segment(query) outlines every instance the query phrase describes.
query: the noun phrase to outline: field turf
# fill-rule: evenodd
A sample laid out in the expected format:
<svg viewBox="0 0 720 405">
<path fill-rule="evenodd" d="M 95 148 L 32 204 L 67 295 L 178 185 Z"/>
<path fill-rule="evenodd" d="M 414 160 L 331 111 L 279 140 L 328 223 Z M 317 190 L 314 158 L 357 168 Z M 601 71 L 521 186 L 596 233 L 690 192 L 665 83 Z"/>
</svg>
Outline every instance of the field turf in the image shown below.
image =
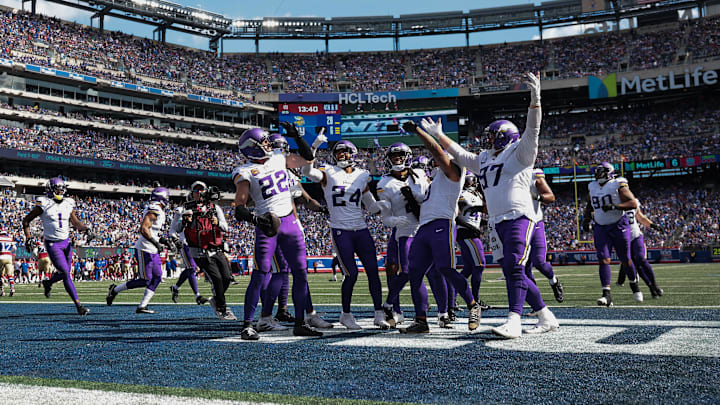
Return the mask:
<svg viewBox="0 0 720 405">
<path fill-rule="evenodd" d="M 364 275 L 357 283 L 353 311 L 365 330 L 350 332 L 338 325 L 321 339 L 294 338 L 289 332 L 262 333 L 260 342 L 244 342 L 239 339 L 240 323 L 219 321 L 208 306 L 196 306 L 187 284 L 181 289 L 180 305 L 170 303 L 169 280 L 161 284 L 150 306 L 159 314 L 138 316 L 134 311 L 143 290 L 121 292 L 112 308 L 103 304 L 109 282 L 77 282 L 79 298 L 92 310 L 87 317 L 78 317 L 61 284 L 56 284 L 49 300 L 36 285 L 19 285 L 14 297 L 0 297 L 0 337 L 4 344 L 0 354 L 0 387 L 5 393 L 35 387 L 40 399 L 23 393 L 19 403 L 180 403 L 179 397 L 193 400 L 189 403 L 217 400 L 282 403 L 354 403 L 380 401 L 423 403 L 551 402 L 584 403 L 720 403 L 720 386 L 714 378 L 720 373 L 720 264 L 672 264 L 655 267 L 658 280 L 666 295 L 654 301 L 645 287 L 646 302 L 634 303 L 628 286 L 612 288 L 616 308 L 599 308 L 594 305 L 600 293 L 596 266 L 555 268 L 558 277 L 565 287 L 566 299 L 561 305 L 554 301 L 547 282 L 536 273 L 542 293 L 562 324 L 560 331 L 511 341 L 499 340 L 489 330 L 503 322 L 507 312 L 505 285 L 498 268 L 485 271 L 480 296 L 495 308 L 484 312 L 480 329 L 469 333 L 462 317 L 450 331 L 433 328 L 429 335 L 407 336 L 372 328 L 372 309 Z M 309 275 L 315 308 L 328 320 L 338 322 L 341 283 L 328 281 L 329 274 Z M 240 277 L 227 296 L 236 315 L 242 314 L 242 298 L 249 277 Z M 413 313 L 408 289 L 400 296 L 408 319 Z M 209 295 L 209 284 L 200 281 L 201 293 Z M 532 318 L 523 318 L 528 326 L 536 321 Z"/>
</svg>

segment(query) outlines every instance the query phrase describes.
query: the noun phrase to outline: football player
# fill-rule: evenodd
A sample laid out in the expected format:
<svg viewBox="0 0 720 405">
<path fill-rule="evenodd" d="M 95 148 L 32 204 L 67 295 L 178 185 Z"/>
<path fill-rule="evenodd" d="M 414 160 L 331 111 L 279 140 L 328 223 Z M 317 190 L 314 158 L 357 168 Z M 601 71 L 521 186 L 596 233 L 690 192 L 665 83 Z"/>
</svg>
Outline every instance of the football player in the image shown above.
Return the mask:
<svg viewBox="0 0 720 405">
<path fill-rule="evenodd" d="M 441 124 L 427 120 L 424 126 L 430 134 L 437 137 L 441 143 L 456 160 L 477 175 L 477 180 L 486 198 L 486 205 L 491 226 L 503 249 L 501 264 L 506 281 L 510 311 L 506 323 L 491 330 L 496 334 L 506 338 L 519 338 L 523 332 L 520 319 L 524 302 L 528 302 L 533 310 L 538 313 L 539 321 L 534 327 L 524 332 L 531 334 L 542 333 L 555 330 L 559 327 L 558 321 L 545 304 L 536 285 L 528 280 L 524 268 L 527 260 L 536 217 L 529 190 L 532 179 L 532 168 L 537 155 L 541 116 L 540 99 L 540 79 L 531 73 L 526 73 L 526 83 L 531 92 L 526 129 L 521 139 L 517 127 L 509 121 L 499 120 L 492 123 L 485 130 L 491 148 L 476 155 L 465 150 L 442 132 Z"/>
<path fill-rule="evenodd" d="M 321 184 L 328 205 L 331 236 L 334 250 L 337 255 L 345 277 L 341 287 L 342 311 L 339 322 L 351 331 L 361 329 L 351 312 L 351 303 L 353 291 L 358 275 L 358 269 L 354 258 L 356 253 L 362 263 L 368 278 L 370 292 L 375 309 L 374 324 L 383 329 L 389 328 L 390 324 L 386 322 L 382 307 L 382 291 L 378 270 L 375 244 L 367 226 L 361 204 L 362 202 L 370 213 L 376 213 L 380 210 L 369 188 L 370 173 L 366 170 L 357 167 L 357 148 L 350 141 L 342 140 L 334 145 L 330 154 L 331 164 L 318 168 L 308 165 L 303 168 L 303 174 L 310 180 Z"/>
<path fill-rule="evenodd" d="M 458 243 L 460 247 L 464 265 L 461 274 L 467 278 L 471 278 L 471 288 L 474 298 L 482 306 L 486 306 L 479 298 L 479 290 L 483 273 L 486 263 L 483 244 L 481 238 L 481 227 L 487 222 L 481 217 L 484 205 L 483 198 L 475 192 L 476 176 L 471 172 L 467 172 L 464 187 L 458 202 L 459 210 L 457 236 Z M 455 303 L 451 302 L 451 310 Z M 450 319 L 454 318 L 451 313 Z"/>
<path fill-rule="evenodd" d="M 113 301 L 120 292 L 131 289 L 145 288 L 143 297 L 136 309 L 136 313 L 143 314 L 153 314 L 157 312 L 149 309 L 148 305 L 162 279 L 162 273 L 160 253 L 165 247 L 170 245 L 170 241 L 164 237 L 160 236 L 165 225 L 166 219 L 165 209 L 169 204 L 169 190 L 164 187 L 157 187 L 151 192 L 149 201 L 144 210 L 139 232 L 140 236 L 135 245 L 135 249 L 138 266 L 139 278 L 131 280 L 120 285 L 110 284 L 106 300 L 108 306 L 112 305 Z"/>
<path fill-rule="evenodd" d="M 533 174 L 534 180 L 531 185 L 530 190 L 537 218 L 537 221 L 530 244 L 531 245 L 530 260 L 527 261 L 526 268 L 526 275 L 532 282 L 536 282 L 532 273 L 532 268 L 535 268 L 548 279 L 556 301 L 562 303 L 564 300 L 564 288 L 555 275 L 551 264 L 547 262 L 547 246 L 545 234 L 544 219 L 543 212 L 541 204 L 548 204 L 555 201 L 555 196 L 546 181 L 543 170 L 538 168 L 533 170 Z"/>
<path fill-rule="evenodd" d="M 474 299 L 469 285 L 466 279 L 455 270 L 455 242 L 456 236 L 455 221 L 458 211 L 458 200 L 464 183 L 465 171 L 447 155 L 425 129 L 421 129 L 413 121 L 406 121 L 402 127 L 409 133 L 415 133 L 430 152 L 438 166 L 432 182 L 428 188 L 420 209 L 419 221 L 420 226 L 410 247 L 409 256 L 408 273 L 415 312 L 415 320 L 408 328 L 400 329 L 400 333 L 429 333 L 429 327 L 427 321 L 427 290 L 423 281 L 430 264 L 445 277 L 446 283 L 451 283 L 467 303 L 469 311 L 468 320 L 468 330 L 476 330 L 480 323 L 480 307 Z M 433 121 L 423 120 L 423 128 Z"/>
<path fill-rule="evenodd" d="M 603 162 L 594 169 L 595 180 L 588 184 L 589 194 L 583 220 L 583 229 L 588 233 L 592 220 L 594 241 L 599 263 L 599 272 L 602 289 L 602 295 L 597 301 L 597 305 L 609 307 L 613 305 L 610 291 L 611 277 L 611 251 L 613 247 L 627 273 L 634 299 L 639 302 L 643 302 L 643 295 L 639 289 L 636 270 L 630 258 L 631 226 L 625 212 L 637 208 L 637 202 L 628 185 L 628 181 L 622 177 L 615 177 L 614 166 L 607 162 Z"/>
<path fill-rule="evenodd" d="M 72 198 L 65 198 L 67 187 L 62 178 L 54 177 L 47 181 L 45 188 L 46 195 L 37 199 L 35 207 L 22 219 L 23 231 L 26 239 L 25 246 L 27 251 L 31 251 L 38 244 L 30 234 L 30 224 L 35 218 L 40 217 L 43 227 L 44 244 L 55 270 L 49 280 L 42 280 L 45 296 L 49 298 L 51 293 L 52 284 L 62 280 L 66 291 L 74 302 L 79 315 L 86 315 L 90 311 L 80 303 L 72 279 L 72 247 L 70 243 L 70 223 L 79 231 L 86 233 L 86 241 L 91 241 L 95 236 L 88 226 L 81 223 L 74 212 L 75 202 Z"/>
<path fill-rule="evenodd" d="M 255 240 L 254 259 L 256 267 L 246 291 L 244 305 L 244 321 L 240 339 L 247 340 L 259 340 L 259 335 L 252 323 L 261 292 L 269 281 L 275 251 L 279 247 L 288 263 L 293 275 L 292 295 L 295 307 L 295 324 L 292 333 L 297 336 L 322 336 L 322 333 L 308 326 L 305 321 L 305 312 L 308 288 L 306 271 L 307 267 L 306 250 L 303 231 L 299 221 L 293 213 L 292 196 L 287 168 L 300 168 L 313 159 L 311 148 L 292 124 L 282 123 L 288 135 L 296 140 L 300 154 L 285 154 L 280 150 L 273 149 L 267 132 L 260 128 L 247 129 L 242 135 L 239 141 L 239 151 L 250 161 L 232 171 L 232 177 L 236 187 L 235 202 L 235 218 L 239 221 L 245 221 L 255 226 Z M 246 206 L 251 198 L 255 205 L 255 213 L 251 212 Z M 319 315 L 314 313 L 308 317 L 308 322 Z"/>
<path fill-rule="evenodd" d="M 662 296 L 664 293 L 663 289 L 658 286 L 656 281 L 654 272 L 650 264 L 647 259 L 646 247 L 644 241 L 644 235 L 639 225 L 641 224 L 654 230 L 660 232 L 664 231 L 660 225 L 653 222 L 641 211 L 640 204 L 638 200 L 638 207 L 634 210 L 629 210 L 625 212 L 631 227 L 631 258 L 637 269 L 639 275 L 650 289 L 652 297 L 656 299 Z M 626 275 L 623 267 L 621 266 L 619 273 L 617 284 L 621 286 L 624 282 Z"/>
<path fill-rule="evenodd" d="M 15 274 L 14 259 L 16 247 L 16 243 L 12 236 L 8 235 L 8 231 L 4 230 L 0 230 L 0 297 L 5 294 L 3 278 L 6 278 L 9 285 L 9 296 L 13 296 L 15 292 L 15 282 L 14 278 Z"/>
</svg>

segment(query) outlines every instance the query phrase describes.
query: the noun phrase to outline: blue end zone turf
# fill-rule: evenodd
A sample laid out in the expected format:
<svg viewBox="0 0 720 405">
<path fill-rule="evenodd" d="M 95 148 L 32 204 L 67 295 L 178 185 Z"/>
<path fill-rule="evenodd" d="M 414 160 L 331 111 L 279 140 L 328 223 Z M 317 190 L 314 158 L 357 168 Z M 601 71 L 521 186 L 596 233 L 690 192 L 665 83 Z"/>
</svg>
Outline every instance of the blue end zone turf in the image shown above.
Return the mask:
<svg viewBox="0 0 720 405">
<path fill-rule="evenodd" d="M 263 334 L 259 342 L 239 342 L 240 323 L 218 321 L 207 307 L 154 305 L 158 315 L 135 315 L 133 306 L 90 306 L 91 312 L 87 317 L 76 316 L 72 304 L 0 304 L 1 374 L 73 380 L 336 398 L 417 402 L 469 403 L 500 402 L 528 403 L 563 402 L 611 403 L 616 402 L 718 402 L 720 386 L 714 378 L 720 371 L 720 310 L 689 309 L 554 309 L 562 325 L 558 332 L 510 341 L 500 340 L 490 333 L 490 327 L 500 324 L 507 310 L 491 310 L 484 313 L 480 330 L 469 334 L 464 323 L 458 322 L 453 330 L 433 329 L 429 335 L 404 337 L 395 331 L 383 332 L 372 328 L 353 333 L 337 327 L 324 339 L 301 339 L 292 337 L 290 332 Z M 318 312 L 330 311 L 326 318 L 337 321 L 337 307 L 319 307 Z M 354 313 L 360 319 L 373 316 L 370 308 Z"/>
</svg>

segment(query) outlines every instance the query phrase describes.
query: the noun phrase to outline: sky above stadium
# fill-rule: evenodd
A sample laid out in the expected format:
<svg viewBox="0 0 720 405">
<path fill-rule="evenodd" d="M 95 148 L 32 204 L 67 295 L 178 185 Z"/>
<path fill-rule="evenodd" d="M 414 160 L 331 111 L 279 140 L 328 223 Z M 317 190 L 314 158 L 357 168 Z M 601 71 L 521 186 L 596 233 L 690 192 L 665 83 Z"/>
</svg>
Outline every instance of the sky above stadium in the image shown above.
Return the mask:
<svg viewBox="0 0 720 405">
<path fill-rule="evenodd" d="M 172 0 L 172 2 L 222 14 L 230 18 L 295 17 L 336 17 L 411 14 L 461 10 L 465 11 L 482 7 L 497 7 L 511 5 L 541 3 L 525 0 L 447 0 L 442 2 L 409 0 L 374 0 L 352 1 L 305 0 L 225 1 Z M 519 29 L 470 34 L 470 45 L 487 44 L 528 40 L 539 37 L 537 28 L 523 28 Z M 418 49 L 465 46 L 465 34 L 446 35 L 406 38 L 400 38 L 400 49 Z M 379 39 L 341 40 L 330 41 L 330 51 L 335 52 L 383 50 L 393 50 L 393 41 L 390 37 Z M 260 52 L 306 52 L 325 51 L 324 41 L 274 41 L 260 41 Z M 90 13 L 38 0 L 38 11 L 43 14 L 88 25 L 90 24 Z M 153 38 L 153 27 L 114 18 L 106 18 L 105 29 L 122 31 L 146 38 Z M 207 38 L 167 31 L 167 41 L 201 49 L 208 49 Z M 224 42 L 224 52 L 255 52 L 255 45 L 252 40 L 234 40 Z M 584 27 L 551 28 L 543 32 L 546 38 L 581 33 Z M 0 4 L 18 9 L 22 7 L 21 0 L 0 0 Z"/>
</svg>

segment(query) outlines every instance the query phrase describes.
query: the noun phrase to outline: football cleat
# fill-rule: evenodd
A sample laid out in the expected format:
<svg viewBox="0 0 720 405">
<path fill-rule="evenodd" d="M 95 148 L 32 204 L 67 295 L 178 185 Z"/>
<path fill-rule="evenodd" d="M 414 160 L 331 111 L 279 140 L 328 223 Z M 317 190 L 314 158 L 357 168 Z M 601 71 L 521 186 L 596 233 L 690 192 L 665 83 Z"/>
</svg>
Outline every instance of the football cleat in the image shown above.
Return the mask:
<svg viewBox="0 0 720 405">
<path fill-rule="evenodd" d="M 237 320 L 237 318 L 234 314 L 230 309 L 231 308 L 226 308 L 225 310 L 217 313 L 217 315 L 220 320 L 227 321 L 232 321 Z"/>
<path fill-rule="evenodd" d="M 254 341 L 259 340 L 260 337 L 257 331 L 251 326 L 246 326 L 241 332 L 241 339 L 244 340 L 249 340 Z"/>
<path fill-rule="evenodd" d="M 15 290 L 13 289 L 11 289 L 9 293 L 9 296 L 12 297 L 14 296 Z"/>
<path fill-rule="evenodd" d="M 173 303 L 177 303 L 178 301 L 179 291 L 174 284 L 171 286 L 170 287 L 171 295 L 171 299 Z"/>
<path fill-rule="evenodd" d="M 415 319 L 412 324 L 405 328 L 399 328 L 400 333 L 407 334 L 416 334 L 429 333 L 429 327 L 427 321 L 419 319 Z"/>
<path fill-rule="evenodd" d="M 293 329 L 293 336 L 315 337 L 319 337 L 324 336 L 322 332 L 315 330 L 306 324 L 300 325 L 295 325 Z"/>
<path fill-rule="evenodd" d="M 397 322 L 394 316 L 394 313 L 391 307 L 384 305 L 383 305 L 382 309 L 384 316 L 384 320 L 389 324 L 391 328 L 396 326 Z"/>
<path fill-rule="evenodd" d="M 257 332 L 278 331 L 284 331 L 290 329 L 287 327 L 279 324 L 275 322 L 272 316 L 265 316 L 261 317 L 257 324 Z"/>
<path fill-rule="evenodd" d="M 613 303 L 611 298 L 608 294 L 608 296 L 604 296 L 599 298 L 597 301 L 597 305 L 601 306 L 612 307 L 613 305 Z"/>
<path fill-rule="evenodd" d="M 44 295 L 47 297 L 45 298 L 50 298 L 51 294 L 52 284 L 50 281 L 51 280 L 44 280 L 43 279 L 42 284 L 44 288 Z"/>
<path fill-rule="evenodd" d="M 304 323 L 310 327 L 314 328 L 325 329 L 330 329 L 335 326 L 331 323 L 326 321 L 320 317 L 316 312 L 310 315 L 306 315 L 305 320 L 304 318 Z"/>
<path fill-rule="evenodd" d="M 157 312 L 155 311 L 150 309 L 146 306 L 138 306 L 136 309 L 136 313 L 139 314 L 154 314 Z"/>
<path fill-rule="evenodd" d="M 82 316 L 86 315 L 90 312 L 89 309 L 81 305 L 80 305 L 75 309 L 77 309 L 77 313 Z"/>
<path fill-rule="evenodd" d="M 106 297 L 106 302 L 108 306 L 111 306 L 117 294 L 114 290 L 116 286 L 115 284 L 111 284 L 109 287 L 107 296 Z"/>
<path fill-rule="evenodd" d="M 351 330 L 359 330 L 363 328 L 359 325 L 358 325 L 352 313 L 345 313 L 343 312 L 340 317 L 339 322 L 348 329 Z"/>
<path fill-rule="evenodd" d="M 385 315 L 383 310 L 377 310 L 375 311 L 374 320 L 374 325 L 380 327 L 380 329 L 385 330 L 390 329 L 391 327 L 390 323 L 385 320 Z"/>
<path fill-rule="evenodd" d="M 662 288 L 658 287 L 657 284 L 651 284 L 649 287 L 651 292 L 652 298 L 656 299 L 662 296 L 663 296 L 664 292 Z"/>
<path fill-rule="evenodd" d="M 206 298 L 202 296 L 198 296 L 197 295 L 196 300 L 197 305 L 203 305 L 209 302 L 210 301 Z"/>
<path fill-rule="evenodd" d="M 564 289 L 562 284 L 558 280 L 555 284 L 551 285 L 551 287 L 553 291 L 554 296 L 557 302 L 562 303 L 564 300 Z"/>
<path fill-rule="evenodd" d="M 448 315 L 447 315 L 450 321 L 453 322 L 457 320 L 457 318 L 456 313 L 454 308 L 448 308 Z"/>
<path fill-rule="evenodd" d="M 538 312 L 537 312 L 533 310 L 530 311 L 530 312 L 526 314 L 526 316 L 531 317 L 536 317 L 538 316 Z"/>
<path fill-rule="evenodd" d="M 278 322 L 289 322 L 294 323 L 295 319 L 289 312 L 286 307 L 281 309 L 279 307 L 276 313 L 275 318 Z"/>
<path fill-rule="evenodd" d="M 483 300 L 477 300 L 478 305 L 479 305 L 481 310 L 484 311 L 491 309 L 490 305 L 486 304 Z"/>
<path fill-rule="evenodd" d="M 541 310 L 537 311 L 539 320 L 538 319 L 538 323 L 531 328 L 524 331 L 524 333 L 529 334 L 539 334 L 554 331 L 559 328 L 559 323 L 552 312 L 546 307 Z"/>
<path fill-rule="evenodd" d="M 403 323 L 404 321 L 404 317 L 402 313 L 393 313 L 393 318 L 395 322 L 395 325 L 398 325 Z"/>
<path fill-rule="evenodd" d="M 450 319 L 449 315 L 438 316 L 438 327 L 446 329 L 451 329 L 453 328 L 452 324 L 452 320 Z"/>
<path fill-rule="evenodd" d="M 492 333 L 499 336 L 509 339 L 513 339 L 521 337 L 522 332 L 522 328 L 519 319 L 516 321 L 511 321 L 509 320 L 505 323 L 499 326 L 492 329 Z"/>
<path fill-rule="evenodd" d="M 630 282 L 630 286 L 631 290 L 633 293 L 633 298 L 638 302 L 643 302 L 644 298 L 642 293 L 639 288 L 637 281 L 635 282 Z"/>
<path fill-rule="evenodd" d="M 481 308 L 477 302 L 473 307 L 469 308 L 468 321 L 468 328 L 472 331 L 478 328 L 480 324 L 481 316 Z"/>
</svg>

